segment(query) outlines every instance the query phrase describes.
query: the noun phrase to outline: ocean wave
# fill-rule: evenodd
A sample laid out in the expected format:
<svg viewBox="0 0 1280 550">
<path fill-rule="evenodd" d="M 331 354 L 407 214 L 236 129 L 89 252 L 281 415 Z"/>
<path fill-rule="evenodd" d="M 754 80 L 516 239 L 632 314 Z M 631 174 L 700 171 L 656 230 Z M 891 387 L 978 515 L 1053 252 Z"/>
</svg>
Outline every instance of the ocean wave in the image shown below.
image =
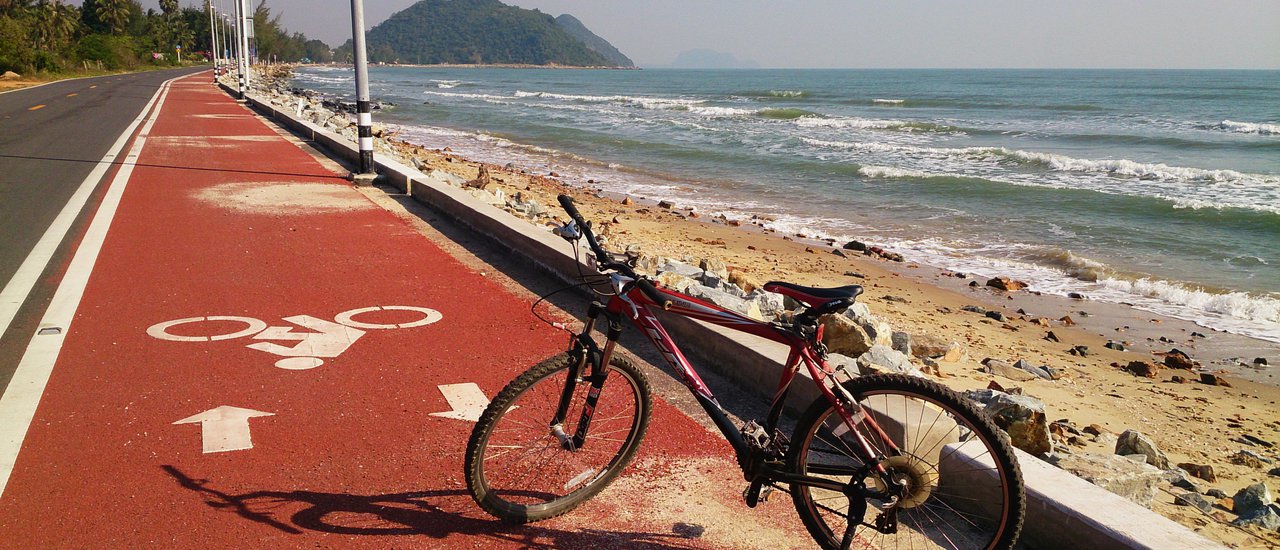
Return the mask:
<svg viewBox="0 0 1280 550">
<path fill-rule="evenodd" d="M 447 89 L 454 88 L 462 84 L 462 82 L 457 80 L 444 80 L 432 79 L 431 82 L 435 83 L 436 87 L 442 89 Z"/>
<path fill-rule="evenodd" d="M 1280 135 L 1280 124 L 1239 122 L 1228 120 L 1224 120 L 1211 128 L 1236 133 L 1267 135 Z"/>
<path fill-rule="evenodd" d="M 817 113 L 799 108 L 778 108 L 774 109 L 763 109 L 755 113 L 761 117 L 770 119 L 789 120 L 808 117 L 813 118 L 817 118 L 821 116 Z"/>
<path fill-rule="evenodd" d="M 1187 307 L 1204 312 L 1222 315 L 1237 319 L 1261 323 L 1280 323 L 1280 300 L 1274 298 L 1242 292 L 1216 293 L 1174 282 L 1145 278 L 1131 281 L 1122 279 L 1113 279 L 1109 278 L 1099 282 L 1105 288 L 1157 300 L 1167 304 Z"/>
<path fill-rule="evenodd" d="M 876 98 L 872 100 L 872 104 L 901 106 L 905 104 L 906 100 L 902 99 L 894 99 Z"/>
<path fill-rule="evenodd" d="M 860 175 L 868 178 L 885 179 L 916 178 L 927 178 L 935 176 L 922 171 L 883 166 L 875 166 L 869 165 L 860 167 L 857 172 Z"/>
<path fill-rule="evenodd" d="M 693 114 L 706 117 L 736 117 L 749 116 L 757 114 L 758 110 L 713 106 L 687 106 L 683 109 L 677 110 L 685 110 Z"/>
<path fill-rule="evenodd" d="M 893 119 L 870 119 L 854 117 L 835 117 L 831 118 L 809 117 L 795 119 L 796 125 L 807 128 L 856 129 L 897 130 L 909 132 L 915 131 L 938 132 L 959 132 L 958 128 L 928 122 L 912 121 Z"/>
<path fill-rule="evenodd" d="M 446 97 L 470 99 L 475 99 L 501 101 L 511 100 L 511 96 L 507 96 L 488 94 L 462 93 L 458 92 L 439 92 L 427 90 L 423 94 L 441 97 Z"/>
<path fill-rule="evenodd" d="M 667 109 L 686 110 L 693 106 L 705 103 L 703 100 L 683 99 L 656 97 L 615 95 L 604 96 L 588 95 L 562 94 L 547 92 L 528 92 L 519 90 L 513 96 L 517 98 L 538 98 L 553 99 L 591 103 L 615 103 L 632 105 L 647 109 Z"/>
<path fill-rule="evenodd" d="M 1061 270 L 1067 275 L 1078 280 L 1090 282 L 1097 282 L 1114 272 L 1104 263 L 1078 255 L 1068 250 L 1049 249 L 1032 253 L 1031 257 L 1036 263 Z"/>
<path fill-rule="evenodd" d="M 730 94 L 734 97 L 769 100 L 791 100 L 809 98 L 811 94 L 807 91 L 801 90 L 771 89 L 769 90 L 752 90 Z"/>
</svg>

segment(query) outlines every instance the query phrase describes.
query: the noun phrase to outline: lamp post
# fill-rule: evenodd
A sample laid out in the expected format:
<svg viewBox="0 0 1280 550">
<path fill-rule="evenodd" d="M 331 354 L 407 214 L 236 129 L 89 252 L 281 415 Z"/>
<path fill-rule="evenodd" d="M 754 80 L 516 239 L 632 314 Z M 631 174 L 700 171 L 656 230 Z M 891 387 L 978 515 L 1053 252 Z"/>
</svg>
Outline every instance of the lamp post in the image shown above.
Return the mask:
<svg viewBox="0 0 1280 550">
<path fill-rule="evenodd" d="M 218 43 L 215 24 L 214 9 L 212 0 L 208 0 L 208 5 L 211 37 L 210 52 L 214 68 L 213 73 L 213 81 L 216 87 L 218 76 Z"/>
<path fill-rule="evenodd" d="M 370 185 L 376 177 L 375 166 L 373 158 L 373 141 L 370 103 L 362 0 L 352 0 L 353 44 L 353 51 L 355 67 L 355 78 L 357 89 L 357 102 L 359 161 L 358 173 L 352 174 L 352 179 L 358 184 Z"/>
<path fill-rule="evenodd" d="M 248 56 L 247 35 L 248 31 L 246 25 L 248 20 L 247 7 L 247 0 L 235 0 L 237 11 L 237 16 L 239 59 L 239 93 L 240 99 L 245 99 L 251 79 Z"/>
</svg>

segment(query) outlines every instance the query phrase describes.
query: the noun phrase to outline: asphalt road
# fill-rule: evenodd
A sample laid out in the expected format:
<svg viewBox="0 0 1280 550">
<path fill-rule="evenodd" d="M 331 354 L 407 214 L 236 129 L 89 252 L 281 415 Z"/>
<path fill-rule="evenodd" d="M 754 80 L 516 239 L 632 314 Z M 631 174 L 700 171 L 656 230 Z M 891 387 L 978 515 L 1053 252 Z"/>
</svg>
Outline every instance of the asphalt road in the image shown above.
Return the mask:
<svg viewBox="0 0 1280 550">
<path fill-rule="evenodd" d="M 0 94 L 0 289 L 8 284 L 64 206 L 166 80 L 204 68 L 192 68 L 62 81 Z M 83 210 L 7 330 L 0 324 L 0 389 L 6 386 L 58 282 L 62 270 L 83 228 L 85 216 L 96 208 L 97 193 Z M 103 180 L 115 170 L 108 170 Z"/>
</svg>

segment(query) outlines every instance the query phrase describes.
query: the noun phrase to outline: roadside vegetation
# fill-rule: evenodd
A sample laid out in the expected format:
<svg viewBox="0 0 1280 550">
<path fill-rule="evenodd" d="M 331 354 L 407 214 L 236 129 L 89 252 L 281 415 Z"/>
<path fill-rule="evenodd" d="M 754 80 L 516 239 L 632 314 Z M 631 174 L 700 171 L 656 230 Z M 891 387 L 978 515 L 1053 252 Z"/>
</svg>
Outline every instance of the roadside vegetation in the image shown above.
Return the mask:
<svg viewBox="0 0 1280 550">
<path fill-rule="evenodd" d="M 203 0 L 197 5 L 181 7 L 178 0 L 159 0 L 160 10 L 144 10 L 138 0 L 85 0 L 80 7 L 58 0 L 0 0 L 0 74 L 13 71 L 24 79 L 45 80 L 110 72 L 139 70 L 210 62 L 211 54 L 209 0 Z M 280 15 L 272 16 L 265 0 L 261 0 L 254 11 L 256 43 L 251 48 L 261 61 L 295 62 L 307 59 L 317 62 L 330 62 L 333 57 L 330 47 L 318 40 L 310 40 L 300 33 L 291 34 L 280 26 Z M 219 36 L 232 36 L 229 20 L 217 21 Z"/>
</svg>

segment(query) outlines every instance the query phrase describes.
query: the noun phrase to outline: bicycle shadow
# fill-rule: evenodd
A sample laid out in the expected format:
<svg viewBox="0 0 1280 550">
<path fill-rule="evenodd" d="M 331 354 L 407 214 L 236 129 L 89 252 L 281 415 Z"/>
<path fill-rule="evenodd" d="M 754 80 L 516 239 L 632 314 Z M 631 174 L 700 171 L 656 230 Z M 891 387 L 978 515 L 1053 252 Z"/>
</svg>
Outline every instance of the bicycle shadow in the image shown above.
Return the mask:
<svg viewBox="0 0 1280 550">
<path fill-rule="evenodd" d="M 313 532 L 353 536 L 425 536 L 440 540 L 452 535 L 483 537 L 517 544 L 525 548 L 632 548 L 644 550 L 679 550 L 706 547 L 692 544 L 703 532 L 702 526 L 681 523 L 675 524 L 671 533 L 619 532 L 586 528 L 571 531 L 535 525 L 509 525 L 496 520 L 471 517 L 461 512 L 446 509 L 451 503 L 463 508 L 472 502 L 466 490 L 435 490 L 377 495 L 357 495 L 296 490 L 292 491 L 258 491 L 236 494 L 212 488 L 210 479 L 194 479 L 170 464 L 161 467 L 183 487 L 204 496 L 209 507 L 230 510 L 242 518 L 271 527 L 288 534 L 298 535 Z M 287 520 L 278 519 L 277 514 L 289 513 Z"/>
</svg>

